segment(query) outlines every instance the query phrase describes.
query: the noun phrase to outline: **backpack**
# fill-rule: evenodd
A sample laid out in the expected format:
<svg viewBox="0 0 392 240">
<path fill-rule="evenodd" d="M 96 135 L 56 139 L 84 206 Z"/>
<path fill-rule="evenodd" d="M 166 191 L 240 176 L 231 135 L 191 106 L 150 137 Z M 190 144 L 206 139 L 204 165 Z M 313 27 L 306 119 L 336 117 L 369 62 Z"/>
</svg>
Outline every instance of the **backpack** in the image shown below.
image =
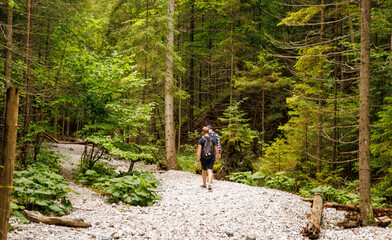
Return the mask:
<svg viewBox="0 0 392 240">
<path fill-rule="evenodd" d="M 208 139 L 203 136 L 202 138 L 206 141 L 204 144 L 201 155 L 203 159 L 209 160 L 210 158 L 211 160 L 214 155 L 214 146 L 212 141 L 212 137 L 211 137 Z"/>
</svg>

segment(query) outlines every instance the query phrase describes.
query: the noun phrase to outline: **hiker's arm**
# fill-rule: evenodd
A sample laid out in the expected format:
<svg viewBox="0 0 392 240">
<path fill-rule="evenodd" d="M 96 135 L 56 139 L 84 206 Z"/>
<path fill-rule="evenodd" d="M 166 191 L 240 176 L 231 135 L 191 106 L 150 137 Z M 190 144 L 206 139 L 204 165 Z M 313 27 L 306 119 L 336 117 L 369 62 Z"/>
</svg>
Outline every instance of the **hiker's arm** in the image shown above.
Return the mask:
<svg viewBox="0 0 392 240">
<path fill-rule="evenodd" d="M 216 134 L 217 138 L 217 144 L 219 152 L 220 155 L 221 153 L 221 148 L 220 139 L 218 134 Z"/>
<path fill-rule="evenodd" d="M 199 162 L 201 154 L 202 147 L 203 146 L 199 144 L 198 147 L 197 153 L 197 157 L 196 162 Z"/>
<path fill-rule="evenodd" d="M 222 158 L 221 157 L 219 153 L 218 146 L 216 145 L 214 146 L 215 150 L 215 155 L 217 158 L 218 159 Z"/>
</svg>

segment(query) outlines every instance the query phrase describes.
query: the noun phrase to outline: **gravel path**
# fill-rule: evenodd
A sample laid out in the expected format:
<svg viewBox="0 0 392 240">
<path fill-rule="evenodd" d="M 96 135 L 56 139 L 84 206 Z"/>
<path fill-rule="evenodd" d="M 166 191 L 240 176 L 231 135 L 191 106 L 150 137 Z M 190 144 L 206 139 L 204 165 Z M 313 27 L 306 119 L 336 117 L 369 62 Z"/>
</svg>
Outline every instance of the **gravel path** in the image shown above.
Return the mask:
<svg viewBox="0 0 392 240">
<path fill-rule="evenodd" d="M 8 234 L 10 240 L 55 240 L 78 239 L 82 240 L 95 239 L 102 240 L 107 239 L 173 239 L 190 240 L 209 239 L 213 240 L 226 239 L 304 239 L 300 232 L 308 220 L 306 216 L 310 213 L 310 203 L 303 202 L 299 196 L 276 190 L 223 181 L 213 181 L 213 192 L 200 188 L 202 176 L 180 171 L 169 171 L 165 173 L 156 175 L 161 184 L 158 188 L 158 193 L 164 198 L 151 207 L 140 207 L 110 204 L 100 195 L 86 188 L 70 183 L 71 188 L 80 194 L 71 194 L 71 200 L 74 206 L 74 211 L 68 216 L 74 218 L 81 218 L 93 224 L 91 228 L 80 229 L 32 223 L 28 224 L 20 224 L 15 219 L 11 219 L 11 224 L 19 229 Z M 344 213 L 333 209 L 325 209 L 323 227 L 320 239 L 368 240 L 373 239 L 392 239 L 392 229 L 371 227 L 354 229 L 341 229 L 336 226 L 336 221 L 343 218 Z M 83 145 L 58 144 L 56 150 L 60 153 L 71 158 L 65 160 L 63 164 L 63 173 L 69 180 L 83 150 Z M 122 161 L 111 161 L 110 163 L 125 171 L 129 164 Z M 155 167 L 138 164 L 136 169 L 150 169 Z"/>
</svg>

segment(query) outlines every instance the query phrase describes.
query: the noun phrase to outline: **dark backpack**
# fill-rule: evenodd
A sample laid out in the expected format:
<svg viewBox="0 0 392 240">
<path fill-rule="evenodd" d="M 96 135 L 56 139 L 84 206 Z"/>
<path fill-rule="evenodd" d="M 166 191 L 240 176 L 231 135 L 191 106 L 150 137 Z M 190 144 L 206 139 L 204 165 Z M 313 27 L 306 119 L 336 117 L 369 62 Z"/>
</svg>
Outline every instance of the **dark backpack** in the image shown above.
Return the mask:
<svg viewBox="0 0 392 240">
<path fill-rule="evenodd" d="M 213 158 L 214 154 L 214 146 L 212 141 L 212 137 L 211 137 L 208 139 L 203 136 L 202 138 L 206 141 L 204 144 L 201 155 L 202 155 L 202 158 L 208 160 Z"/>
</svg>

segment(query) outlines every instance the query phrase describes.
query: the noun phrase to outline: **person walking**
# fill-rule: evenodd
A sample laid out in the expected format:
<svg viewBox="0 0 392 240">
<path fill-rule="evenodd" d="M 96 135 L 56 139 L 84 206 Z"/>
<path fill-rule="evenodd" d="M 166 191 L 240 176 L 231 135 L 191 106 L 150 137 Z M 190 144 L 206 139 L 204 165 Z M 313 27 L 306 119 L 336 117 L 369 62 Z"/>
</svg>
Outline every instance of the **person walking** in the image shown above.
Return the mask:
<svg viewBox="0 0 392 240">
<path fill-rule="evenodd" d="M 207 187 L 209 191 L 212 191 L 212 186 L 211 186 L 213 175 L 213 167 L 215 160 L 215 156 L 220 157 L 216 139 L 212 138 L 209 133 L 209 128 L 207 127 L 203 127 L 202 131 L 203 135 L 198 142 L 197 159 L 197 163 L 198 167 L 200 161 L 202 168 L 202 179 L 203 183 L 202 187 L 206 188 Z M 208 186 L 207 183 L 207 172 L 208 174 Z"/>
<path fill-rule="evenodd" d="M 218 154 L 217 159 L 220 159 L 221 157 L 221 146 L 219 136 L 217 133 L 212 130 L 212 126 L 210 125 L 205 126 L 208 128 L 209 128 L 209 134 L 212 138 L 216 139 L 219 152 L 219 156 Z"/>
</svg>

